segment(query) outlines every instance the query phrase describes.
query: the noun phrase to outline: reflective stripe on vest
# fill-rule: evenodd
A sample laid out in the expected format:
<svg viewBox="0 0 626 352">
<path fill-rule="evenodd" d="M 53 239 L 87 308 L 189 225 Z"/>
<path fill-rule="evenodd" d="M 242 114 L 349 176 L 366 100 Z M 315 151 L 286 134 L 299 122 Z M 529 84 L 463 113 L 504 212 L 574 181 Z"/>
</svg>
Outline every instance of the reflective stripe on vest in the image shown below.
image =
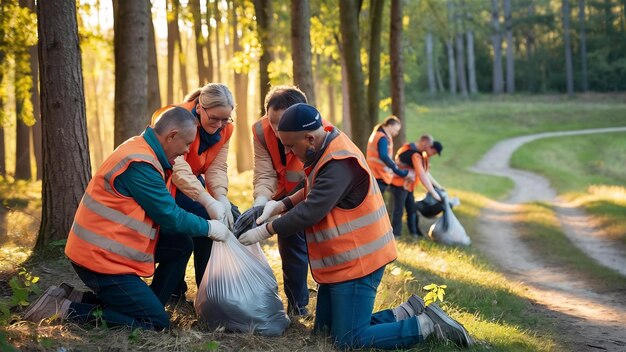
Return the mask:
<svg viewBox="0 0 626 352">
<path fill-rule="evenodd" d="M 161 173 L 164 173 L 162 166 L 158 160 L 150 156 L 142 154 L 132 154 L 122 159 L 120 162 L 119 162 L 107 173 L 104 176 L 105 183 L 104 186 L 106 190 L 112 193 L 116 193 L 115 192 L 112 187 L 111 180 L 112 176 L 118 172 L 127 165 L 129 161 L 138 159 L 143 160 L 152 164 L 153 166 L 158 167 L 158 171 Z"/>
<path fill-rule="evenodd" d="M 97 201 L 91 196 L 89 194 L 85 193 L 82 200 L 82 204 L 93 212 L 109 220 L 132 229 L 140 233 L 150 239 L 154 239 L 156 236 L 156 228 L 154 228 L 148 224 L 128 216 Z"/>
<path fill-rule="evenodd" d="M 315 260 L 310 259 L 310 263 L 311 269 L 319 269 L 327 267 L 335 266 L 357 259 L 366 255 L 371 254 L 381 249 L 390 242 L 394 241 L 393 231 L 391 229 L 382 237 L 374 241 L 369 243 L 345 252 Z"/>
<path fill-rule="evenodd" d="M 394 174 L 392 169 L 387 166 L 380 158 L 380 155 L 378 149 L 378 144 L 381 138 L 385 138 L 388 143 L 387 152 L 390 156 L 393 152 L 393 141 L 383 132 L 377 129 L 373 131 L 368 140 L 366 153 L 367 155 L 366 159 L 375 179 L 381 179 L 385 184 L 390 184 Z"/>
<path fill-rule="evenodd" d="M 386 208 L 384 205 L 374 212 L 354 219 L 348 223 L 339 225 L 340 226 L 306 234 L 307 241 L 323 242 L 338 237 L 342 234 L 351 231 L 357 230 L 372 224 L 374 223 L 384 216 L 388 216 Z"/>
<path fill-rule="evenodd" d="M 72 226 L 72 230 L 79 238 L 96 246 L 110 252 L 138 262 L 147 263 L 154 262 L 154 256 L 151 254 L 141 252 L 95 233 L 84 228 L 75 222 Z"/>
</svg>

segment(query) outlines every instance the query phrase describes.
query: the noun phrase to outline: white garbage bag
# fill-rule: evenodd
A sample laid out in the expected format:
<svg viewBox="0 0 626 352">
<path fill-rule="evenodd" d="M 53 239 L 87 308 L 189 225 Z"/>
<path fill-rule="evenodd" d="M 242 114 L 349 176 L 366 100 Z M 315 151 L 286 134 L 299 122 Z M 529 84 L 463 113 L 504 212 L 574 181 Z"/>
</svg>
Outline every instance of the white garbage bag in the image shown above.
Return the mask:
<svg viewBox="0 0 626 352">
<path fill-rule="evenodd" d="M 240 332 L 252 332 L 266 336 L 280 336 L 291 323 L 285 312 L 283 304 L 278 294 L 278 287 L 276 279 L 259 244 L 246 247 L 241 244 L 233 237 L 225 242 L 214 242 L 208 264 L 201 282 L 195 302 L 195 309 L 198 316 L 212 328 L 220 326 L 225 327 L 227 331 Z"/>
<path fill-rule="evenodd" d="M 428 236 L 435 241 L 450 245 L 470 245 L 471 241 L 464 228 L 457 219 L 452 210 L 446 194 L 439 193 L 443 201 L 443 215 L 430 227 Z"/>
</svg>

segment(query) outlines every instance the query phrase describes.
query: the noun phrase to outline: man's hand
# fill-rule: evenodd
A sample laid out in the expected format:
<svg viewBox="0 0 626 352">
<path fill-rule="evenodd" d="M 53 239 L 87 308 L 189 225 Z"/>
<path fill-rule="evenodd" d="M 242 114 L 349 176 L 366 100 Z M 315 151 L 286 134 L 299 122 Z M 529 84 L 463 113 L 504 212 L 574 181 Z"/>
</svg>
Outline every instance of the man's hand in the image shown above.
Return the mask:
<svg viewBox="0 0 626 352">
<path fill-rule="evenodd" d="M 232 212 L 232 205 L 231 203 L 225 195 L 221 195 L 217 197 L 217 199 L 222 205 L 224 209 L 225 213 L 224 214 L 224 224 L 230 229 L 232 229 L 234 225 L 234 220 Z"/>
<path fill-rule="evenodd" d="M 254 200 L 253 205 L 253 207 L 260 206 L 265 206 L 269 199 L 267 197 L 263 196 L 259 196 Z"/>
<path fill-rule="evenodd" d="M 272 217 L 280 214 L 286 210 L 283 202 L 279 201 L 269 200 L 265 205 L 262 213 L 256 221 L 257 224 L 261 224 L 267 220 Z"/>
<path fill-rule="evenodd" d="M 221 222 L 217 220 L 207 220 L 209 224 L 209 228 L 208 237 L 214 240 L 214 241 L 223 242 L 230 238 L 234 238 L 233 233 Z"/>
<path fill-rule="evenodd" d="M 257 243 L 272 236 L 269 232 L 266 225 L 262 225 L 247 231 L 239 237 L 239 242 L 247 246 Z"/>
<path fill-rule="evenodd" d="M 200 195 L 196 201 L 203 205 L 209 216 L 213 220 L 217 220 L 224 223 L 225 210 L 223 205 L 212 197 L 206 192 Z"/>
</svg>

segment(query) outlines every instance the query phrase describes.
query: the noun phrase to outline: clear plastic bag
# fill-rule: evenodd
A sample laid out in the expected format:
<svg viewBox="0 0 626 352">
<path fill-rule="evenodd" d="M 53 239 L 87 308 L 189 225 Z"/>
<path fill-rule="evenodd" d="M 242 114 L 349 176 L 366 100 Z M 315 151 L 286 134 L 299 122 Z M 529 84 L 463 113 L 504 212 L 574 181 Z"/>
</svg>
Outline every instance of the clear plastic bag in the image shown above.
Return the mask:
<svg viewBox="0 0 626 352">
<path fill-rule="evenodd" d="M 285 312 L 283 304 L 278 294 L 278 287 L 276 279 L 268 262 L 258 243 L 251 246 L 245 247 L 233 237 L 225 242 L 214 242 L 210 258 L 195 301 L 195 309 L 198 316 L 212 328 L 223 326 L 229 331 L 238 332 L 252 332 L 266 336 L 280 336 L 291 323 Z"/>
<path fill-rule="evenodd" d="M 442 197 L 443 209 L 443 215 L 430 227 L 428 236 L 435 241 L 450 245 L 470 245 L 471 241 L 463 227 L 454 214 L 451 208 L 446 194 L 439 193 Z"/>
</svg>

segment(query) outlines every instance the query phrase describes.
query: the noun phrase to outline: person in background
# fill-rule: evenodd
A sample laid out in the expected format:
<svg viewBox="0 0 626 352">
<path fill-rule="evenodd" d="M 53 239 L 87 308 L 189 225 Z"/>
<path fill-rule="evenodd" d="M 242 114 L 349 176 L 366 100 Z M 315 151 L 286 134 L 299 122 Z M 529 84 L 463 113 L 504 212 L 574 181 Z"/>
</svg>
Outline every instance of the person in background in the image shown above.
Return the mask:
<svg viewBox="0 0 626 352">
<path fill-rule="evenodd" d="M 300 189 L 304 180 L 303 163 L 292 153 L 286 153 L 283 145 L 278 136 L 277 127 L 285 110 L 294 104 L 307 102 L 305 94 L 297 88 L 292 86 L 273 86 L 265 98 L 265 115 L 251 127 L 254 140 L 253 206 L 265 206 L 269 200 L 278 201 Z M 308 314 L 307 306 L 309 301 L 309 295 L 307 283 L 308 263 L 304 233 L 300 232 L 290 236 L 278 238 L 278 247 L 282 262 L 284 289 L 288 302 L 287 312 L 292 315 L 304 315 Z"/>
<path fill-rule="evenodd" d="M 173 165 L 179 156 L 189 151 L 197 132 L 197 119 L 186 109 L 175 107 L 165 110 L 153 128 L 149 127 L 139 136 L 133 137 L 119 146 L 105 161 L 91 180 L 79 205 L 67 241 L 65 252 L 78 276 L 93 292 L 81 292 L 66 284 L 50 287 L 24 312 L 24 319 L 36 322 L 55 316 L 81 324 L 101 319 L 110 326 L 125 325 L 137 328 L 160 330 L 169 327 L 169 319 L 164 306 L 184 271 L 190 251 L 182 256 L 175 253 L 159 253 L 158 242 L 184 240 L 190 237 L 210 238 L 216 241 L 224 241 L 235 237 L 222 222 L 215 220 L 208 220 L 187 212 L 177 206 L 168 189 Z M 140 278 L 154 275 L 151 288 Z M 99 318 L 94 313 L 97 308 L 103 312 Z M 155 261 L 159 261 L 159 269 L 155 271 Z"/>
<path fill-rule="evenodd" d="M 268 201 L 257 223 L 262 225 L 247 231 L 238 240 L 245 245 L 253 244 L 277 234 L 279 238 L 292 235 L 305 229 L 310 267 L 313 278 L 319 283 L 314 331 L 321 333 L 328 333 L 336 346 L 343 349 L 370 348 L 396 349 L 407 348 L 423 341 L 432 334 L 442 339 L 448 339 L 461 346 L 471 346 L 472 339 L 462 325 L 450 317 L 434 303 L 426 307 L 418 296 L 413 296 L 406 302 L 397 307 L 372 314 L 378 285 L 381 281 L 386 265 L 397 258 L 394 236 L 381 193 L 362 153 L 346 135 L 332 126 L 324 127 L 319 112 L 312 105 L 296 104 L 286 109 L 278 125 L 279 136 L 287 152 L 291 152 L 302 161 L 307 178 L 303 189 L 280 201 Z M 263 224 L 262 222 L 282 213 L 281 217 Z"/>
<path fill-rule="evenodd" d="M 420 182 L 432 195 L 436 200 L 441 201 L 440 195 L 436 191 L 434 187 L 442 188 L 430 174 L 429 169 L 430 169 L 429 158 L 437 153 L 439 156 L 443 148 L 441 143 L 433 140 L 432 136 L 428 135 L 422 135 L 417 143 L 407 143 L 400 147 L 396 154 L 396 162 L 400 168 L 409 172 L 410 176 L 404 178 L 393 176 L 391 184 L 391 192 L 393 196 L 392 224 L 393 228 L 393 232 L 396 237 L 400 237 L 402 233 L 402 216 L 405 209 L 407 213 L 407 223 L 410 235 L 417 237 L 423 236 L 418 226 L 417 208 L 416 207 L 413 193 L 416 185 Z"/>
<path fill-rule="evenodd" d="M 369 138 L 367 148 L 367 163 L 373 174 L 382 193 L 385 192 L 392 180 L 394 174 L 400 177 L 406 177 L 410 171 L 399 169 L 395 162 L 390 157 L 393 153 L 393 138 L 397 136 L 401 128 L 401 122 L 397 117 L 392 115 L 386 118 L 382 123 L 375 126 L 372 133 Z"/>
<path fill-rule="evenodd" d="M 228 190 L 227 161 L 230 139 L 234 130 L 233 120 L 231 116 L 235 106 L 232 94 L 226 85 L 219 83 L 209 83 L 186 96 L 183 103 L 177 105 L 193 113 L 198 122 L 197 134 L 188 152 L 176 159 L 173 170 L 171 191 L 178 205 L 184 209 L 203 218 L 217 220 L 223 223 L 231 230 L 234 222 L 234 214 L 238 215 L 238 209 L 232 205 L 227 196 Z M 159 245 L 172 251 L 193 249 L 196 284 L 199 286 L 211 253 L 212 243 L 210 238 L 187 237 L 187 240 L 177 239 L 171 243 L 164 241 Z M 172 296 L 174 301 L 184 299 L 187 287 L 183 278 Z M 157 119 L 164 107 L 153 114 L 153 122 Z"/>
</svg>

